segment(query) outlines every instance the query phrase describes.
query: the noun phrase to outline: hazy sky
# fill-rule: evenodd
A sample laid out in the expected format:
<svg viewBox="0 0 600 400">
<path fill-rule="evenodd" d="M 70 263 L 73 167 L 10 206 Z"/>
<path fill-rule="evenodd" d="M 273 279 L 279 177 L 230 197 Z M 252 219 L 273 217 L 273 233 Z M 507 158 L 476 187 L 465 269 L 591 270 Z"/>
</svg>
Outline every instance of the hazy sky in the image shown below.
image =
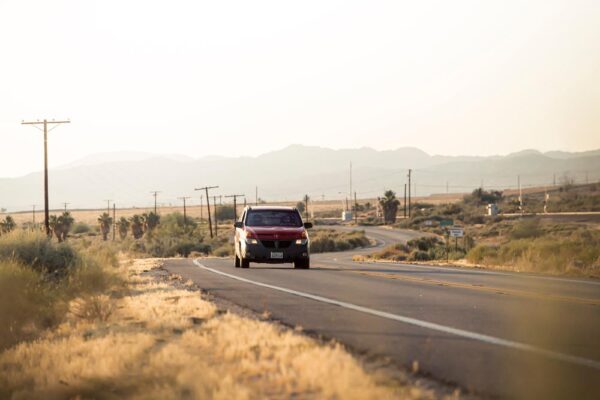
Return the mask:
<svg viewBox="0 0 600 400">
<path fill-rule="evenodd" d="M 0 0 L 0 176 L 15 176 L 42 168 L 42 133 L 18 123 L 23 119 L 70 118 L 73 124 L 55 129 L 50 136 L 50 165 L 61 165 L 94 152 L 130 150 L 191 155 L 255 155 L 296 143 L 336 148 L 368 146 L 382 150 L 412 145 L 434 154 L 503 154 L 525 148 L 576 150 L 600 149 L 600 1 L 314 1 L 87 1 Z"/>
</svg>

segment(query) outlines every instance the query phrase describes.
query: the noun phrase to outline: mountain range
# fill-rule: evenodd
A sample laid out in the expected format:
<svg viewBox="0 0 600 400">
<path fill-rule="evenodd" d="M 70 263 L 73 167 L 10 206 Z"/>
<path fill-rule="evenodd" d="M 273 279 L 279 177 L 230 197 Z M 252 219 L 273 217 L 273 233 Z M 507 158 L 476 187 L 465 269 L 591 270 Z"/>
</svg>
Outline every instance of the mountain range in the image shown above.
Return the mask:
<svg viewBox="0 0 600 400">
<path fill-rule="evenodd" d="M 116 202 L 118 207 L 146 207 L 153 203 L 150 191 L 159 190 L 158 201 L 162 204 L 179 204 L 178 196 L 194 196 L 191 204 L 198 204 L 201 192 L 195 192 L 194 188 L 209 185 L 220 185 L 211 194 L 222 195 L 245 193 L 253 203 L 257 186 L 259 197 L 268 201 L 287 200 L 300 200 L 305 194 L 320 199 L 344 198 L 350 191 L 350 163 L 352 163 L 352 190 L 357 192 L 358 198 L 374 198 L 387 189 L 395 190 L 401 197 L 407 180 L 407 170 L 412 168 L 412 193 L 421 196 L 450 192 L 469 192 L 478 187 L 501 189 L 516 188 L 518 176 L 523 187 L 558 184 L 567 177 L 580 183 L 600 180 L 600 150 L 573 153 L 558 151 L 542 153 L 535 150 L 525 150 L 504 156 L 452 156 L 430 155 L 419 149 L 407 147 L 394 150 L 379 151 L 369 148 L 335 150 L 312 146 L 292 145 L 283 149 L 266 153 L 255 157 L 226 157 L 214 156 L 198 158 L 170 154 L 165 155 L 131 152 L 95 154 L 69 164 L 50 170 L 50 208 L 59 208 L 63 202 L 68 202 L 71 208 L 101 208 L 108 198 Z M 43 203 L 43 173 L 37 172 L 15 178 L 0 178 L 0 207 L 9 211 L 26 210 L 36 203 L 40 208 Z"/>
</svg>

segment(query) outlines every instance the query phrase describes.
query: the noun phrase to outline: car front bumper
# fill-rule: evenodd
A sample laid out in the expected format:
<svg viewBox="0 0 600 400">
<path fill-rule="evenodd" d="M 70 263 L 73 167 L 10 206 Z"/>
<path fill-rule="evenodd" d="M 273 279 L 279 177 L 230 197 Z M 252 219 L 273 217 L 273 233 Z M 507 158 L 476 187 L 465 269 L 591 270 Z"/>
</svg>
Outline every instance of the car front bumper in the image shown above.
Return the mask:
<svg viewBox="0 0 600 400">
<path fill-rule="evenodd" d="M 260 241 L 256 244 L 253 244 L 245 242 L 242 243 L 242 257 L 250 261 L 262 263 L 281 263 L 292 262 L 298 260 L 304 260 L 309 258 L 309 244 L 298 244 L 292 243 L 287 248 L 269 247 L 265 246 Z M 283 253 L 283 258 L 274 258 L 272 253 Z"/>
</svg>

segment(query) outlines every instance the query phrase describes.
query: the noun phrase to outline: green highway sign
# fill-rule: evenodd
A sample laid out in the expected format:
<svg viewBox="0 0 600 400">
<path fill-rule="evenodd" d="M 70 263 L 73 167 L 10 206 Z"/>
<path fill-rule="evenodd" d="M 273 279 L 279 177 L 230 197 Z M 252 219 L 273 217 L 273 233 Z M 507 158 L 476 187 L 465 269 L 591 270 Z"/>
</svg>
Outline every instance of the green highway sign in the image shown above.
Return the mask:
<svg viewBox="0 0 600 400">
<path fill-rule="evenodd" d="M 441 221 L 440 222 L 440 226 L 444 227 L 445 226 L 452 226 L 454 225 L 454 221 L 452 220 L 443 220 Z"/>
</svg>

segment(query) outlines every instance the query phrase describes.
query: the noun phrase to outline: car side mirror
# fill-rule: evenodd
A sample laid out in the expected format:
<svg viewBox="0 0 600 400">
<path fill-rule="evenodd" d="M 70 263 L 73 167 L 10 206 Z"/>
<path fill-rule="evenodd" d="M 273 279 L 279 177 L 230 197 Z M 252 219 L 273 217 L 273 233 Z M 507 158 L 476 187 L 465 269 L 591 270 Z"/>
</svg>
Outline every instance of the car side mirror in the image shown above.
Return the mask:
<svg viewBox="0 0 600 400">
<path fill-rule="evenodd" d="M 235 221 L 237 222 L 234 222 L 234 227 L 237 228 L 243 228 L 243 222 L 239 221 Z"/>
<path fill-rule="evenodd" d="M 304 228 L 309 229 L 313 227 L 313 223 L 309 222 L 305 222 L 307 223 L 304 223 Z"/>
</svg>

